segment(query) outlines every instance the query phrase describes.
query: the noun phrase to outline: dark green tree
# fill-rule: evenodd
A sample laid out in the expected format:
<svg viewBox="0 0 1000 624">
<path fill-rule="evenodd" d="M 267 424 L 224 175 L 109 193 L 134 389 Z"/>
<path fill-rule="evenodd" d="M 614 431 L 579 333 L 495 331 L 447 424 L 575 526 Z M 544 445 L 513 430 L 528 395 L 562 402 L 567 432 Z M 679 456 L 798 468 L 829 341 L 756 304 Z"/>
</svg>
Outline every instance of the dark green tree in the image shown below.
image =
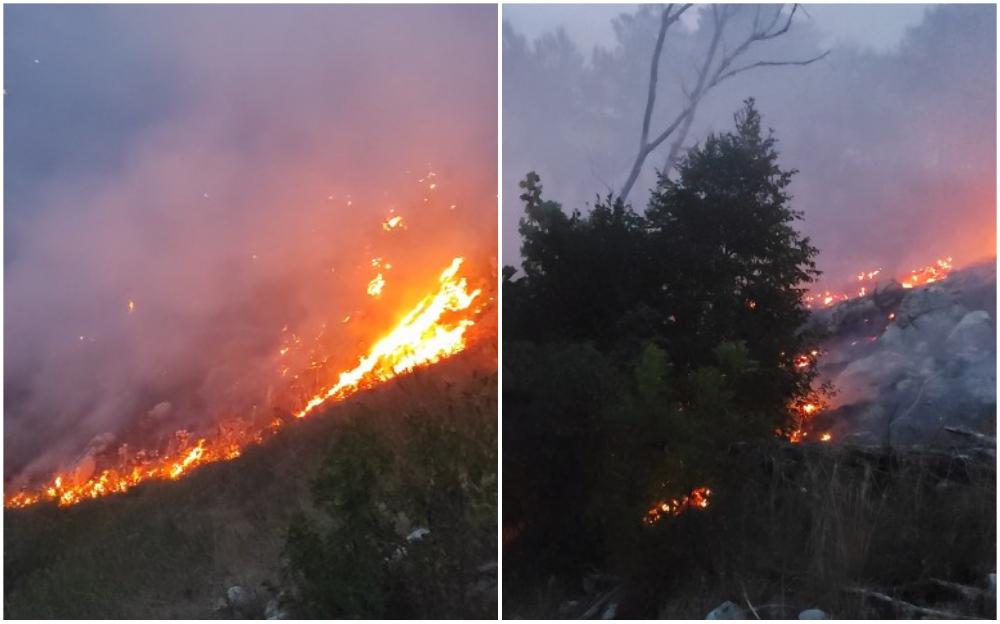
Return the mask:
<svg viewBox="0 0 1000 624">
<path fill-rule="evenodd" d="M 564 213 L 558 203 L 543 199 L 540 178 L 532 171 L 521 184 L 525 212 L 521 222 L 523 273 L 504 268 L 504 337 L 505 523 L 525 526 L 522 544 L 559 565 L 576 566 L 583 551 L 605 560 L 643 552 L 642 514 L 655 499 L 681 496 L 692 487 L 726 482 L 731 450 L 741 442 L 771 438 L 787 417 L 787 404 L 809 388 L 811 373 L 794 368 L 793 358 L 814 343 L 802 330 L 808 314 L 801 301 L 806 285 L 817 277 L 814 261 L 817 250 L 794 226 L 802 216 L 791 208 L 788 187 L 795 172 L 780 168 L 774 136 L 764 133 L 752 99 L 735 115 L 735 130 L 710 136 L 681 160 L 676 181 L 662 174 L 643 215 L 612 195 L 598 200 L 591 211 Z"/>
<path fill-rule="evenodd" d="M 725 341 L 740 341 L 747 347 L 750 358 L 759 363 L 759 377 L 742 389 L 747 407 L 779 409 L 790 396 L 804 389 L 811 379 L 795 370 L 791 359 L 811 346 L 812 337 L 800 332 L 809 315 L 801 300 L 806 286 L 818 276 L 814 261 L 818 250 L 793 225 L 802 215 L 791 208 L 788 188 L 795 171 L 780 168 L 774 135 L 762 132 L 760 115 L 751 98 L 735 116 L 735 131 L 710 135 L 702 145 L 694 147 L 679 164 L 676 181 L 661 174 L 646 214 L 655 257 L 650 269 L 657 271 L 664 286 L 656 294 L 656 307 L 672 318 L 662 334 L 673 362 L 684 372 L 713 362 L 713 348 Z"/>
</svg>

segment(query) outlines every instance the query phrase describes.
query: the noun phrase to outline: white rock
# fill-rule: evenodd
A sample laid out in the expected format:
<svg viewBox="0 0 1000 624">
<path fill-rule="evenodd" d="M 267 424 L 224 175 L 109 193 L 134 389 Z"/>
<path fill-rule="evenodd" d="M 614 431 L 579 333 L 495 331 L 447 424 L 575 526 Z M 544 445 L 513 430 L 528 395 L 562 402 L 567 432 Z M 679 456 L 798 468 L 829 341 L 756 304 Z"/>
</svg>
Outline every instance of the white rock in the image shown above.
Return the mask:
<svg viewBox="0 0 1000 624">
<path fill-rule="evenodd" d="M 821 610 L 816 608 L 810 608 L 799 613 L 798 618 L 800 620 L 822 620 L 829 619 L 828 614 Z"/>
<path fill-rule="evenodd" d="M 289 619 L 288 613 L 281 608 L 277 599 L 271 599 L 265 607 L 264 618 L 270 620 L 285 619 Z"/>
<path fill-rule="evenodd" d="M 253 598 L 252 593 L 238 585 L 234 585 L 227 590 L 226 596 L 229 606 L 236 610 L 243 609 L 249 606 Z"/>
<path fill-rule="evenodd" d="M 995 345 L 995 328 L 987 311 L 983 310 L 978 310 L 966 314 L 954 327 L 946 338 L 945 345 L 952 354 L 960 360 L 974 362 L 989 356 Z"/>
<path fill-rule="evenodd" d="M 618 602 L 610 602 L 603 612 L 600 619 L 606 620 L 610 620 L 615 619 L 617 612 Z"/>
<path fill-rule="evenodd" d="M 721 604 L 710 612 L 708 614 L 705 619 L 710 620 L 738 620 L 747 619 L 746 612 L 736 604 L 730 601 L 726 601 Z"/>
</svg>

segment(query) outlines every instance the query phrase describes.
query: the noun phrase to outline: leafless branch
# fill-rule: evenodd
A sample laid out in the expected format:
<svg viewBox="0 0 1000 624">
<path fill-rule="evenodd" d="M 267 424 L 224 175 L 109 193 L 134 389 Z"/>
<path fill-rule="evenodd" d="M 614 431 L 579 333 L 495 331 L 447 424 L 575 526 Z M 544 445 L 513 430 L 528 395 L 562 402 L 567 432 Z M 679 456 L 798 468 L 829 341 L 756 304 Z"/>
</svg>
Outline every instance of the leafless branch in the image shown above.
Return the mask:
<svg viewBox="0 0 1000 624">
<path fill-rule="evenodd" d="M 953 619 L 977 619 L 972 617 L 957 613 L 916 605 L 900 599 L 894 598 L 881 592 L 858 587 L 851 587 L 844 590 L 889 604 L 900 610 L 907 615 L 922 615 L 936 618 Z"/>
<path fill-rule="evenodd" d="M 827 56 L 829 52 L 804 60 L 776 61 L 760 61 L 733 68 L 733 63 L 756 43 L 774 39 L 788 32 L 799 5 L 794 5 L 782 22 L 783 5 L 778 5 L 770 19 L 761 19 L 762 7 L 756 8 L 749 35 L 730 52 L 723 40 L 723 33 L 736 8 L 730 5 L 711 5 L 713 34 L 694 88 L 690 91 L 682 83 L 682 91 L 686 100 L 683 108 L 656 137 L 650 140 L 652 116 L 655 106 L 659 66 L 667 30 L 692 5 L 688 4 L 680 7 L 669 5 L 663 12 L 650 66 L 650 75 L 637 155 L 620 195 L 623 200 L 627 198 L 641 171 L 647 157 L 668 138 L 677 133 L 667 157 L 664 170 L 668 170 L 675 162 L 690 128 L 698 105 L 707 93 L 721 82 L 736 75 L 759 67 L 794 66 L 808 65 Z M 722 47 L 721 58 L 717 58 Z"/>
<path fill-rule="evenodd" d="M 714 86 L 726 79 L 749 70 L 760 67 L 797 66 L 805 66 L 822 59 L 829 55 L 830 51 L 827 51 L 810 59 L 795 61 L 760 61 L 735 69 L 729 71 L 721 75 L 713 81 L 712 86 Z"/>
</svg>

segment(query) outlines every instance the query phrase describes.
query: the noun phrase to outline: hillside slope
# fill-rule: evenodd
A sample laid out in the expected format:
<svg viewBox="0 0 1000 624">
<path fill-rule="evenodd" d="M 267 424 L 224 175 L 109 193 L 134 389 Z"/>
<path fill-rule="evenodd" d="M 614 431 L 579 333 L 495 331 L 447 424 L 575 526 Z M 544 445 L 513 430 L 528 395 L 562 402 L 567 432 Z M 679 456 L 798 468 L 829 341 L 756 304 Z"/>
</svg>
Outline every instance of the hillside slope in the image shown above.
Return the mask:
<svg viewBox="0 0 1000 624">
<path fill-rule="evenodd" d="M 387 436 L 398 435 L 398 423 L 410 418 L 436 419 L 458 431 L 476 431 L 496 449 L 496 339 L 481 341 L 461 355 L 402 377 L 336 405 L 293 426 L 235 460 L 204 466 L 178 482 L 152 482 L 125 494 L 87 502 L 65 509 L 45 504 L 21 510 L 5 510 L 4 616 L 20 618 L 220 618 L 219 601 L 234 584 L 246 588 L 264 601 L 283 585 L 283 550 L 290 521 L 298 511 L 313 512 L 309 486 L 345 421 L 360 417 L 377 423 Z M 482 539 L 495 541 L 495 526 Z"/>
</svg>

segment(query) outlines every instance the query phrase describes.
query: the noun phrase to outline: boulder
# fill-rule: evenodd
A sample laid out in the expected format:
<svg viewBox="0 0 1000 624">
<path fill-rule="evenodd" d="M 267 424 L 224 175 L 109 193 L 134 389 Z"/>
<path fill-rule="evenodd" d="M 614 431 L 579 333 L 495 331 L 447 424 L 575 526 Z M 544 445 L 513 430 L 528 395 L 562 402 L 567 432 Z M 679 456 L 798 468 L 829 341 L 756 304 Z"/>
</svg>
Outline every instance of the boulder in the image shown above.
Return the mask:
<svg viewBox="0 0 1000 624">
<path fill-rule="evenodd" d="M 904 327 L 918 319 L 933 312 L 948 310 L 956 305 L 956 300 L 953 294 L 938 285 L 932 285 L 913 290 L 903 299 L 896 313 L 896 322 Z"/>
<path fill-rule="evenodd" d="M 615 619 L 617 613 L 618 603 L 612 600 L 603 611 L 601 615 L 601 619 L 606 620 L 610 620 Z"/>
<path fill-rule="evenodd" d="M 747 619 L 747 614 L 741 607 L 730 601 L 725 601 L 707 614 L 705 619 L 710 620 L 740 620 Z"/>
<path fill-rule="evenodd" d="M 976 310 L 965 315 L 952 329 L 945 339 L 945 344 L 950 356 L 964 362 L 974 363 L 990 356 L 995 347 L 995 326 L 988 312 L 984 310 Z"/>
<path fill-rule="evenodd" d="M 852 362 L 832 381 L 840 393 L 837 398 L 840 403 L 847 404 L 876 399 L 883 394 L 883 389 L 894 384 L 912 370 L 914 360 L 894 351 L 882 350 Z"/>
<path fill-rule="evenodd" d="M 272 599 L 265 605 L 264 618 L 270 620 L 289 619 L 289 613 L 283 609 L 278 599 Z"/>
<path fill-rule="evenodd" d="M 239 585 L 234 585 L 229 588 L 226 593 L 226 598 L 228 605 L 236 615 L 244 615 L 252 609 L 254 598 L 253 592 Z"/>
<path fill-rule="evenodd" d="M 822 620 L 829 619 L 828 614 L 821 610 L 816 608 L 810 608 L 799 613 L 798 618 L 800 620 Z"/>
</svg>

